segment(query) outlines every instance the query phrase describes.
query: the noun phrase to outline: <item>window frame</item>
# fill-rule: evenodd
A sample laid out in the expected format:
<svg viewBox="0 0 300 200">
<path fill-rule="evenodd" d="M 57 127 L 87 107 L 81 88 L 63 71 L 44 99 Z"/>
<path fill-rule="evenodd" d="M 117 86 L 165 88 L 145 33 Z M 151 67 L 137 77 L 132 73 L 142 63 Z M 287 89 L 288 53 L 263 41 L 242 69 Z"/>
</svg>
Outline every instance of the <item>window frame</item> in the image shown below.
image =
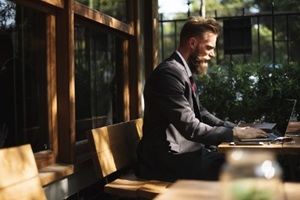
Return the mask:
<svg viewBox="0 0 300 200">
<path fill-rule="evenodd" d="M 140 41 L 138 34 L 140 33 L 138 12 L 139 0 L 133 0 L 127 1 L 128 24 L 82 5 L 74 0 L 11 0 L 19 5 L 25 6 L 46 13 L 47 62 L 47 104 L 48 118 L 46 122 L 48 124 L 49 144 L 49 150 L 34 153 L 38 169 L 42 171 L 50 166 L 55 166 L 60 162 L 65 166 L 64 173 L 60 173 L 50 177 L 42 179 L 43 184 L 45 185 L 71 174 L 90 163 L 90 159 L 77 163 L 76 156 L 89 153 L 87 141 L 76 142 L 75 138 L 76 130 L 75 107 L 75 100 L 74 45 L 74 28 L 75 20 L 81 21 L 88 26 L 94 26 L 98 29 L 107 33 L 114 35 L 120 39 L 117 45 L 118 50 L 117 55 L 124 55 L 123 59 L 117 61 L 122 68 L 118 68 L 117 73 L 118 79 L 117 83 L 121 90 L 117 99 L 119 121 L 127 121 L 141 116 L 141 96 L 140 69 L 138 66 L 140 62 L 140 58 L 136 56 L 140 49 L 139 45 Z"/>
<path fill-rule="evenodd" d="M 117 122 L 125 121 L 130 119 L 130 105 L 129 78 L 130 75 L 127 73 L 129 71 L 128 67 L 129 63 L 129 54 L 128 50 L 129 42 L 129 38 L 134 36 L 134 31 L 133 27 L 123 22 L 99 12 L 91 9 L 79 3 L 75 2 L 74 11 L 74 21 L 77 23 L 83 24 L 90 28 L 94 28 L 95 29 L 112 35 L 116 37 L 116 57 L 122 57 L 123 59 L 116 60 L 117 71 L 116 69 L 118 94 L 117 99 L 117 111 L 119 111 L 118 116 Z M 90 155 L 85 155 L 87 151 L 88 147 L 87 140 L 76 141 L 75 154 L 75 158 L 81 158 L 80 161 L 82 163 L 77 163 L 78 168 L 83 165 L 90 157 Z M 122 113 L 119 112 L 122 111 Z"/>
</svg>

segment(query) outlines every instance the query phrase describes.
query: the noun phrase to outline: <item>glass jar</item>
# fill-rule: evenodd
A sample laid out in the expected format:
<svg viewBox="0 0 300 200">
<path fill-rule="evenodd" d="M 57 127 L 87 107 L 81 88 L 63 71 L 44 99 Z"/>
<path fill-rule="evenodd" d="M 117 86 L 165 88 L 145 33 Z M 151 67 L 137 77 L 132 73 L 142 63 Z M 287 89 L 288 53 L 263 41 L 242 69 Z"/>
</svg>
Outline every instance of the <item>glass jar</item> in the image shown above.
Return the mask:
<svg viewBox="0 0 300 200">
<path fill-rule="evenodd" d="M 263 151 L 257 151 L 253 150 L 249 151 L 243 150 L 233 150 L 226 155 L 227 161 L 223 168 L 220 176 L 221 186 L 221 195 L 220 199 L 227 200 L 279 200 L 283 199 L 283 195 L 282 172 L 281 168 L 274 156 L 271 152 Z"/>
</svg>

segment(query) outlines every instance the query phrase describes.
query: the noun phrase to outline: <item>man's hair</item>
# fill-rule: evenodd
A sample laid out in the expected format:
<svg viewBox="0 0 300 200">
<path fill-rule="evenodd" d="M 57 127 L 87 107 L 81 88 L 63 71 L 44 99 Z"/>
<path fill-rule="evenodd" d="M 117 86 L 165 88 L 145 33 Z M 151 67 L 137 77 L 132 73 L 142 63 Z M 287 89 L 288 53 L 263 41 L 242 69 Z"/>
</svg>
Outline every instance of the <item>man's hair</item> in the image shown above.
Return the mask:
<svg viewBox="0 0 300 200">
<path fill-rule="evenodd" d="M 211 18 L 204 18 L 200 16 L 193 16 L 188 18 L 181 31 L 180 38 L 180 45 L 182 45 L 187 42 L 189 38 L 194 37 L 198 37 L 202 38 L 204 33 L 207 32 L 212 32 L 218 35 L 221 29 L 221 25 L 215 19 Z"/>
</svg>

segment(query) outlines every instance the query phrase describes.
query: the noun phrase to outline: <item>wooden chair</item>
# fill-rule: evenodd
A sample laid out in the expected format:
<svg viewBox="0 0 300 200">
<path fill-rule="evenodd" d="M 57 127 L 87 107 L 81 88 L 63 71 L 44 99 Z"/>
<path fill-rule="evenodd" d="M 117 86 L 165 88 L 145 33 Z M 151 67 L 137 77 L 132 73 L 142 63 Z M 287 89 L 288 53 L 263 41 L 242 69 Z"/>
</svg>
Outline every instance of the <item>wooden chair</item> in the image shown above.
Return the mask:
<svg viewBox="0 0 300 200">
<path fill-rule="evenodd" d="M 104 188 L 104 192 L 114 195 L 118 197 L 151 199 L 165 189 L 169 182 L 155 181 L 141 179 L 135 176 L 133 169 L 134 166 L 137 161 L 136 148 L 142 136 L 142 118 L 91 130 L 87 132 L 87 136 L 91 151 L 93 161 L 96 173 L 99 179 L 107 178 L 107 182 Z M 116 179 L 111 180 L 108 178 L 114 174 L 118 174 Z"/>
<path fill-rule="evenodd" d="M 31 146 L 28 144 L 20 146 L 0 149 L 0 200 L 46 200 L 46 198 L 41 182 L 36 164 Z"/>
</svg>

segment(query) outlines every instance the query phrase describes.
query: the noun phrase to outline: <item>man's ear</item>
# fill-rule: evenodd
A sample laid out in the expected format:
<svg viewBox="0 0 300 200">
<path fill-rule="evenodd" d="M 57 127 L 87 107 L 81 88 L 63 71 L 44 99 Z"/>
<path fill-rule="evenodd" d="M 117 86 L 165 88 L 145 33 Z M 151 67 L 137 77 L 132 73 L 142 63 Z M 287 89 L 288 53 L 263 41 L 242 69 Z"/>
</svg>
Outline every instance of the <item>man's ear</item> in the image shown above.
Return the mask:
<svg viewBox="0 0 300 200">
<path fill-rule="evenodd" d="M 193 50 L 197 47 L 196 46 L 197 41 L 195 37 L 190 37 L 192 38 L 188 38 L 190 39 L 188 40 L 190 48 Z"/>
</svg>

